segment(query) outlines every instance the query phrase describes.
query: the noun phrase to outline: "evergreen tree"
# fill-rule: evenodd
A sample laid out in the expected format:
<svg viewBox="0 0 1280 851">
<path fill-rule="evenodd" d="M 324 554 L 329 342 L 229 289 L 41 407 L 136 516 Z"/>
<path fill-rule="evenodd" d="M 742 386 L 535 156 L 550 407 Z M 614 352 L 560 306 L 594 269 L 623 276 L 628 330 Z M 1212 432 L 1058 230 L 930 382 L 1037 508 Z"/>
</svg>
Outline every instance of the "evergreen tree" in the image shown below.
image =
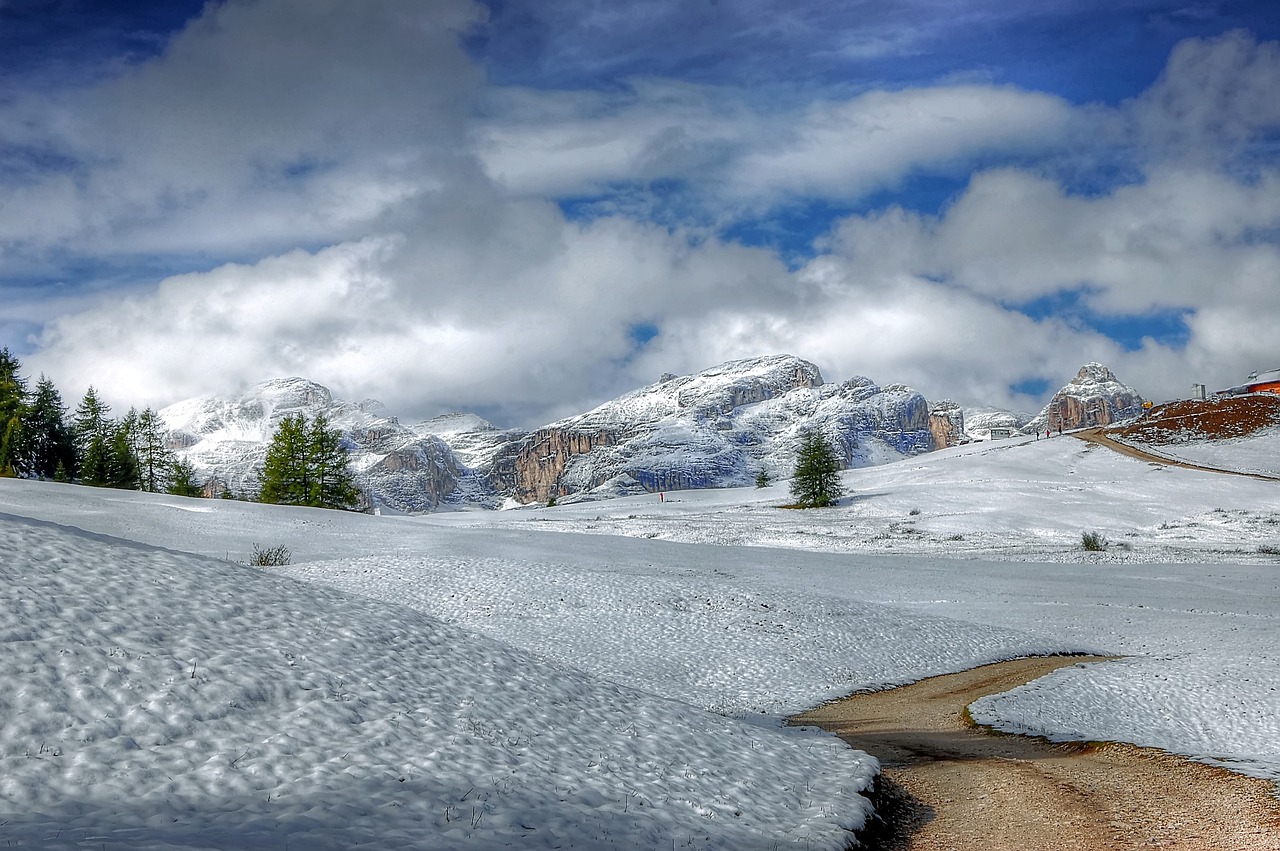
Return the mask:
<svg viewBox="0 0 1280 851">
<path fill-rule="evenodd" d="M 138 460 L 140 489 L 150 492 L 160 492 L 166 489 L 167 479 L 172 470 L 173 454 L 165 445 L 165 430 L 159 416 L 152 408 L 148 407 L 138 415 L 132 436 L 132 443 Z"/>
<path fill-rule="evenodd" d="M 796 501 L 796 505 L 803 508 L 826 507 L 834 504 L 842 492 L 839 475 L 842 465 L 831 445 L 817 432 L 809 431 L 802 436 L 794 475 L 791 484 L 791 493 Z"/>
<path fill-rule="evenodd" d="M 171 462 L 169 471 L 167 492 L 174 495 L 190 497 L 199 497 L 203 495 L 203 490 L 198 481 L 196 470 L 189 460 L 185 458 L 177 458 Z"/>
<path fill-rule="evenodd" d="M 57 478 L 59 466 L 63 469 L 63 479 L 69 479 L 69 471 L 75 467 L 75 444 L 70 430 L 65 421 L 66 409 L 56 388 L 50 380 L 41 375 L 29 407 L 25 423 L 24 453 L 30 465 L 29 474 L 45 478 Z"/>
<path fill-rule="evenodd" d="M 308 462 L 307 437 L 304 416 L 291 414 L 283 419 L 274 433 L 268 448 L 261 477 L 260 502 L 290 505 L 307 505 L 310 494 L 310 466 Z"/>
<path fill-rule="evenodd" d="M 10 353 L 7 347 L 0 349 L 0 476 L 15 476 L 24 472 L 21 458 L 24 439 L 23 421 L 27 407 L 27 393 L 25 381 L 18 374 L 21 365 L 19 360 Z"/>
<path fill-rule="evenodd" d="M 140 470 L 132 435 L 134 423 L 127 419 L 115 425 L 111 433 L 108 449 L 105 479 L 102 483 L 109 487 L 121 489 L 139 489 Z"/>
<path fill-rule="evenodd" d="M 340 431 L 331 428 L 324 415 L 320 413 L 312 423 L 308 433 L 308 452 L 312 469 L 309 505 L 326 508 L 351 509 L 358 504 L 360 497 L 348 465 L 348 452 L 343 443 Z"/>
<path fill-rule="evenodd" d="M 74 413 L 72 429 L 78 456 L 78 467 L 83 484 L 99 486 L 107 485 L 110 477 L 109 468 L 111 461 L 111 445 L 115 430 L 115 424 L 108 416 L 111 407 L 101 401 L 91 385 Z"/>
<path fill-rule="evenodd" d="M 269 446 L 261 476 L 260 501 L 270 503 L 330 508 L 353 509 L 359 501 L 359 492 L 354 483 L 348 464 L 347 452 L 338 430 L 330 428 L 325 417 L 321 414 L 308 426 L 304 415 L 290 415 L 280 422 Z"/>
</svg>

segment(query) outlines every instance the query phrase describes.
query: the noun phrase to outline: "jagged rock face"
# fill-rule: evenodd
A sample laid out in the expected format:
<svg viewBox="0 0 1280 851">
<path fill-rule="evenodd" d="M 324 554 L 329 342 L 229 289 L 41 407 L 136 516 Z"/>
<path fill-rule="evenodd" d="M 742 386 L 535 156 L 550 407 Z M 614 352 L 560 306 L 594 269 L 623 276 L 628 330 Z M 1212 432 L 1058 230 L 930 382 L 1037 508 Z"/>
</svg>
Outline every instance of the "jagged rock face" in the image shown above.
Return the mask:
<svg viewBox="0 0 1280 851">
<path fill-rule="evenodd" d="M 168 445 L 191 462 L 203 479 L 216 479 L 237 494 L 255 494 L 270 439 L 283 418 L 300 413 L 311 420 L 321 413 L 343 434 L 358 485 L 367 491 L 374 504 L 405 512 L 431 510 L 455 490 L 464 470 L 446 443 L 434 435 L 420 434 L 400 424 L 395 417 L 382 415 L 381 406 L 369 400 L 358 405 L 334 400 L 328 388 L 298 377 L 262 382 L 236 398 L 199 397 L 171 405 L 159 413 L 169 431 Z"/>
<path fill-rule="evenodd" d="M 1082 367 L 1075 378 L 1056 393 L 1049 403 L 1024 429 L 1031 432 L 1062 429 L 1066 430 L 1106 425 L 1140 416 L 1144 398 L 1135 390 L 1119 381 L 1109 368 L 1099 363 L 1089 363 Z"/>
<path fill-rule="evenodd" d="M 916 392 L 897 384 L 882 389 L 863 377 L 838 385 L 825 385 L 816 366 L 793 356 L 784 355 L 730 362 L 688 377 L 664 376 L 660 382 L 616 399 L 584 414 L 546 426 L 499 450 L 488 478 L 492 488 L 522 503 L 575 494 L 599 496 L 750 484 L 762 469 L 775 478 L 791 475 L 800 434 L 811 428 L 823 433 L 851 467 L 872 465 L 934 448 L 927 402 Z"/>
<path fill-rule="evenodd" d="M 959 445 L 966 441 L 964 414 L 961 406 L 951 400 L 940 400 L 931 406 L 929 425 L 935 447 L 940 449 Z"/>
</svg>

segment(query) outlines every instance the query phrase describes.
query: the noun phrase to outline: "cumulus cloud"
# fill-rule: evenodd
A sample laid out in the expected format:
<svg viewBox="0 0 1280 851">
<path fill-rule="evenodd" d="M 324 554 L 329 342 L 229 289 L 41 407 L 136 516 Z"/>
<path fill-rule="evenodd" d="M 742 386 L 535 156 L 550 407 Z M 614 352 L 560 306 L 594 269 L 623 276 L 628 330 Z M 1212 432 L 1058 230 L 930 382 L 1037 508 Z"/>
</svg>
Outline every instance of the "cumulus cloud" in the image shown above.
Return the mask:
<svg viewBox="0 0 1280 851">
<path fill-rule="evenodd" d="M 20 170 L 0 213 L 0 237 L 14 252 L 71 248 L 85 252 L 255 252 L 361 236 L 380 215 L 458 174 L 451 155 L 458 149 L 480 73 L 458 45 L 458 33 L 478 19 L 478 8 L 468 0 L 356 4 L 327 0 L 275 0 L 271 3 L 235 1 L 214 5 L 173 38 L 161 56 L 91 86 L 64 91 L 29 93 L 2 107 L 0 146 L 17 159 L 36 150 L 41 167 Z"/>
<path fill-rule="evenodd" d="M 0 211 L 0 252 L 75 251 L 90 257 L 163 253 L 239 259 L 50 310 L 28 363 L 74 393 L 93 382 L 117 405 L 166 403 L 286 374 L 304 374 L 351 398 L 378 397 L 405 418 L 473 408 L 503 424 L 537 425 L 673 372 L 690 372 L 729 358 L 786 350 L 816 360 L 832 381 L 858 374 L 916 385 L 930 396 L 1033 408 L 1040 400 L 1017 395 L 1010 385 L 1042 377 L 1061 384 L 1086 360 L 1103 360 L 1150 395 L 1175 394 L 1193 379 L 1226 386 L 1267 359 L 1277 301 L 1280 172 L 1249 152 L 1277 123 L 1258 93 L 1280 80 L 1274 49 L 1237 34 L 1181 46 L 1151 92 L 1117 107 L 1075 106 L 1048 94 L 974 83 L 873 91 L 788 105 L 730 88 L 645 79 L 620 92 L 493 88 L 458 44 L 458 33 L 477 21 L 477 7 L 467 2 L 282 2 L 214 5 L 156 59 L 89 90 L 58 93 L 51 110 L 23 100 L 0 108 L 32 119 L 19 127 L 0 120 L 4 145 L 59 151 L 60 166 L 6 170 L 8 204 Z M 743 204 L 761 211 L 785 198 L 852 202 L 918 174 L 966 175 L 977 169 L 952 203 L 932 214 L 891 206 L 846 217 L 795 267 L 769 249 L 737 244 L 702 227 L 705 217 L 730 222 Z M 690 184 L 709 214 L 693 223 L 659 224 L 622 212 L 575 221 L 557 200 L 660 179 Z M 1096 316 L 1185 310 L 1188 339 L 1126 348 L 1079 316 L 1039 317 L 1027 304 L 1071 292 Z M 1134 165 L 1129 181 L 1084 192 L 1069 178 L 1095 147 L 1109 147 Z"/>
</svg>

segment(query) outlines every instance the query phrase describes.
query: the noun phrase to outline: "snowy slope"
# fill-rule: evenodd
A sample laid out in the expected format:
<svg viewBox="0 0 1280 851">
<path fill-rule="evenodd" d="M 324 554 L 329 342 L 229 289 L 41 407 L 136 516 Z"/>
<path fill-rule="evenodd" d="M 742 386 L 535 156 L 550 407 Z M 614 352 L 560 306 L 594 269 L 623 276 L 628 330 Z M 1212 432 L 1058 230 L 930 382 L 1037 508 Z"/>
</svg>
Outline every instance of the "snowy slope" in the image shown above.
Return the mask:
<svg viewBox="0 0 1280 851">
<path fill-rule="evenodd" d="M 869 784 L 876 763 L 829 738 L 732 721 L 556 665 L 404 607 L 373 602 L 258 570 L 101 537 L 65 527 L 0 517 L 0 623 L 5 652 L 0 658 L 0 834 L 9 844 L 131 848 L 492 848 L 514 843 L 521 847 L 724 848 L 791 846 L 840 848 L 868 810 L 858 792 Z"/>
<path fill-rule="evenodd" d="M 974 705 L 974 716 L 1006 729 L 1153 745 L 1261 776 L 1280 779 L 1280 562 L 1261 547 L 1280 548 L 1280 494 L 1275 483 L 1151 465 L 1067 437 L 975 444 L 843 474 L 850 496 L 835 510 L 780 511 L 786 486 L 698 491 L 537 510 L 381 517 L 0 480 L 0 511 L 142 542 L 142 547 L 2 517 L 6 624 L 13 624 L 0 700 L 28 702 L 0 716 L 6 784 L 0 794 L 17 840 L 108 820 L 141 848 L 169 839 L 168 822 L 238 846 L 333 829 L 336 847 L 360 833 L 392 848 L 412 825 L 420 847 L 520 844 L 597 847 L 605 832 L 622 847 L 764 847 L 842 847 L 839 821 L 861 812 L 856 792 L 868 766 L 849 750 L 780 735 L 775 719 L 836 695 L 1030 653 L 1079 650 L 1126 655 L 1121 661 L 1071 668 Z M 172 551 L 245 559 L 255 543 L 288 545 L 296 564 L 281 570 L 313 585 Z M 514 833 L 524 801 L 557 806 L 535 833 Z M 307 711 L 300 691 L 321 670 L 341 684 Z M 215 702 L 181 691 L 193 660 L 207 673 Z M 1080 531 L 1101 530 L 1116 545 L 1102 554 L 1080 549 Z M 471 840 L 447 835 L 457 814 L 481 820 Z M 444 743 L 417 716 L 397 715 L 419 705 L 449 733 Z M 40 750 L 55 738 L 81 755 L 71 764 Z M 644 816 L 630 822 L 639 797 L 606 791 L 613 781 L 645 795 Z M 672 740 L 672 756 L 652 755 L 651 725 Z M 402 775 L 416 794 L 399 799 L 384 790 Z M 290 766 L 290 777 L 274 776 L 259 749 Z M 365 603 L 321 590 L 325 585 L 383 600 Z M 748 816 L 762 826 L 746 841 L 736 825 Z M 319 807 L 292 811 L 303 787 Z M 152 716 L 111 722 L 141 703 Z M 687 795 L 671 784 L 700 778 L 706 783 Z M 92 791 L 106 781 L 116 784 L 109 802 Z M 127 777 L 106 772 L 107 765 L 136 764 Z M 144 745 L 140 727 L 170 738 Z M 749 723 L 702 717 L 706 707 Z M 523 787 L 502 784 L 500 774 L 512 769 Z M 408 766 L 432 765 L 431 776 L 404 773 Z M 332 763 L 337 747 L 356 767 Z"/>
</svg>

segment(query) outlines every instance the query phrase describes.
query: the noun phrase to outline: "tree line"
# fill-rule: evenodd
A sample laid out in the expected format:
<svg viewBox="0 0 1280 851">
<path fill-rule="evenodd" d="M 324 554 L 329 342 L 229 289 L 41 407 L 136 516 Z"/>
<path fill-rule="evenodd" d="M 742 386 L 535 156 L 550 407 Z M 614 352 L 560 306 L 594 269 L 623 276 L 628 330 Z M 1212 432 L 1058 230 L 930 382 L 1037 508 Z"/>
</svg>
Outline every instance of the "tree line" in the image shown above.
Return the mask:
<svg viewBox="0 0 1280 851">
<path fill-rule="evenodd" d="M 42 374 L 32 390 L 27 379 L 19 375 L 22 363 L 5 348 L 0 348 L 0 477 L 21 477 L 195 497 L 206 495 L 195 467 L 166 446 L 167 432 L 158 414 L 150 407 L 140 411 L 132 407 L 124 417 L 116 418 L 91 385 L 73 412 L 66 407 L 54 383 Z M 347 509 L 356 509 L 363 501 L 348 465 L 347 451 L 339 431 L 330 427 L 323 414 L 308 422 L 301 414 L 284 418 L 273 436 L 261 474 L 259 502 Z"/>
</svg>

